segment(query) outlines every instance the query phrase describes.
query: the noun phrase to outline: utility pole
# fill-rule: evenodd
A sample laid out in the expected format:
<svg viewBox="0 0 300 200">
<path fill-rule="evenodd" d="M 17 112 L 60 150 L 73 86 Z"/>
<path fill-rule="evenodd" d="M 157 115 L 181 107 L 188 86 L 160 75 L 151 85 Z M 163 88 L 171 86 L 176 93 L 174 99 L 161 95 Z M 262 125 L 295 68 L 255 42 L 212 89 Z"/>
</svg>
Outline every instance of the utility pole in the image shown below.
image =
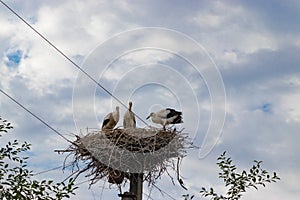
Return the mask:
<svg viewBox="0 0 300 200">
<path fill-rule="evenodd" d="M 142 200 L 143 194 L 143 173 L 130 173 L 129 175 L 129 179 L 130 185 L 129 192 L 125 192 L 122 194 L 117 195 L 122 198 L 120 199 L 122 200 Z"/>
<path fill-rule="evenodd" d="M 136 195 L 136 200 L 142 200 L 143 192 L 143 173 L 131 173 L 130 176 L 130 193 L 132 193 Z"/>
</svg>

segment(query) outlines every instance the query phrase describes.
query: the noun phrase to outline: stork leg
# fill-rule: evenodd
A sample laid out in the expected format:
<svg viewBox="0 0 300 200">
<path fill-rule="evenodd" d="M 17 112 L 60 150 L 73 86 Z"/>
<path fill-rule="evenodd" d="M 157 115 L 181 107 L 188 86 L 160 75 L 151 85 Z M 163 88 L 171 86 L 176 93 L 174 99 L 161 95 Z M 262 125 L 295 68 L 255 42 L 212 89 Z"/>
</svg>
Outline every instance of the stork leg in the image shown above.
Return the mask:
<svg viewBox="0 0 300 200">
<path fill-rule="evenodd" d="M 166 128 L 166 122 L 164 122 L 163 125 L 163 129 L 165 132 Z"/>
</svg>

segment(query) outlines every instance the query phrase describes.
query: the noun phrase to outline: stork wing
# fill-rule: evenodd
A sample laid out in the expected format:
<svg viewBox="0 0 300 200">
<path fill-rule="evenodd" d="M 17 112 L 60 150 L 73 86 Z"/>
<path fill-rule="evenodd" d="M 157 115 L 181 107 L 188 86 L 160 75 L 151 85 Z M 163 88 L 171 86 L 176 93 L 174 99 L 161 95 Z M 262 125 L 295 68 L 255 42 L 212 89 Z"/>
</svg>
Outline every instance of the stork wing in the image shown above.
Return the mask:
<svg viewBox="0 0 300 200">
<path fill-rule="evenodd" d="M 135 129 L 136 126 L 136 122 L 135 115 L 132 113 L 131 112 L 133 120 L 133 125 Z"/>
<path fill-rule="evenodd" d="M 161 118 L 166 119 L 168 115 L 170 112 L 170 110 L 164 109 L 162 110 L 161 110 L 156 113 L 155 113 L 157 117 Z"/>
<path fill-rule="evenodd" d="M 178 116 L 182 115 L 182 112 L 178 111 L 174 110 L 176 109 L 167 108 L 166 110 L 170 111 L 169 112 L 167 116 L 167 118 L 170 118 L 174 116 Z"/>
<path fill-rule="evenodd" d="M 109 123 L 110 119 L 108 118 L 106 119 L 104 119 L 102 126 L 102 128 Z"/>
<path fill-rule="evenodd" d="M 113 114 L 111 113 L 110 113 L 106 115 L 103 120 L 102 128 L 109 123 L 110 119 L 110 116 Z"/>
</svg>

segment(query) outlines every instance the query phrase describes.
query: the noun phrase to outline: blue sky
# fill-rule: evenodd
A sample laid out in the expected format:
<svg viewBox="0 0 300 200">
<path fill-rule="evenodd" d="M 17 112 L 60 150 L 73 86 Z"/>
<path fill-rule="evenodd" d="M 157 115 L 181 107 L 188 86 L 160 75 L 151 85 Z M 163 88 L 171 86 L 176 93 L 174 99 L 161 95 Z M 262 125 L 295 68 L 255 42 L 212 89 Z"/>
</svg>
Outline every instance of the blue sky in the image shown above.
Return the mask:
<svg viewBox="0 0 300 200">
<path fill-rule="evenodd" d="M 22 57 L 22 51 L 20 50 L 16 50 L 12 52 L 7 54 L 6 56 L 8 61 L 7 61 L 6 65 L 9 67 L 16 67 L 20 64 Z"/>
<path fill-rule="evenodd" d="M 125 103 L 131 98 L 134 103 L 134 111 L 144 118 L 152 111 L 168 105 L 184 112 L 184 127 L 197 146 L 201 146 L 209 153 L 200 159 L 198 149 L 189 151 L 182 165 L 182 174 L 190 193 L 196 194 L 202 186 L 215 186 L 219 192 L 224 191 L 223 184 L 218 178 L 217 173 L 216 159 L 225 149 L 240 168 L 249 168 L 254 159 L 263 161 L 263 166 L 270 171 L 277 171 L 282 180 L 257 191 L 251 190 L 242 199 L 286 199 L 295 200 L 299 198 L 300 159 L 299 155 L 300 125 L 300 56 L 300 3 L 296 1 L 208 1 L 203 0 L 195 1 L 83 1 L 14 0 L 6 2 L 67 55 L 86 70 L 97 80 L 114 93 Z M 98 127 L 104 115 L 111 111 L 117 103 L 80 72 L 5 8 L 0 5 L 0 87 L 66 136 L 71 138 L 70 134 L 79 132 L 86 127 Z M 53 150 L 65 148 L 68 144 L 57 135 L 5 97 L 0 94 L 0 115 L 12 122 L 15 127 L 11 134 L 1 138 L 0 145 L 13 138 L 27 141 L 33 144 L 30 165 L 37 172 L 61 165 L 65 156 L 55 154 Z M 88 189 L 87 184 L 81 184 L 76 196 L 71 199 L 100 199 L 116 198 L 117 188 L 108 189 L 108 184 L 101 180 L 94 188 Z M 174 186 L 166 175 L 156 184 L 177 199 L 186 192 L 179 185 Z M 38 176 L 60 180 L 68 174 L 57 170 Z M 157 199 L 167 199 L 154 188 L 150 190 L 145 186 L 145 191 Z M 153 32 L 148 27 L 157 27 Z M 138 121 L 138 126 L 143 126 L 143 122 Z M 86 180 L 83 176 L 80 181 Z"/>
</svg>

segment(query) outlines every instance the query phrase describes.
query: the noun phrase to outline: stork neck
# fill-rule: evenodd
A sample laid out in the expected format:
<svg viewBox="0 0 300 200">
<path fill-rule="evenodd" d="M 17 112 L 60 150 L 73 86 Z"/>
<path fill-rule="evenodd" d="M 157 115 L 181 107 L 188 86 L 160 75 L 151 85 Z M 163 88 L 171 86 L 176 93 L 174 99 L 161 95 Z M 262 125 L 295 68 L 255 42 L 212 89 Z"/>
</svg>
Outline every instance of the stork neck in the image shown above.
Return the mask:
<svg viewBox="0 0 300 200">
<path fill-rule="evenodd" d="M 132 103 L 129 103 L 129 108 L 127 109 L 131 112 L 132 107 Z"/>
</svg>

